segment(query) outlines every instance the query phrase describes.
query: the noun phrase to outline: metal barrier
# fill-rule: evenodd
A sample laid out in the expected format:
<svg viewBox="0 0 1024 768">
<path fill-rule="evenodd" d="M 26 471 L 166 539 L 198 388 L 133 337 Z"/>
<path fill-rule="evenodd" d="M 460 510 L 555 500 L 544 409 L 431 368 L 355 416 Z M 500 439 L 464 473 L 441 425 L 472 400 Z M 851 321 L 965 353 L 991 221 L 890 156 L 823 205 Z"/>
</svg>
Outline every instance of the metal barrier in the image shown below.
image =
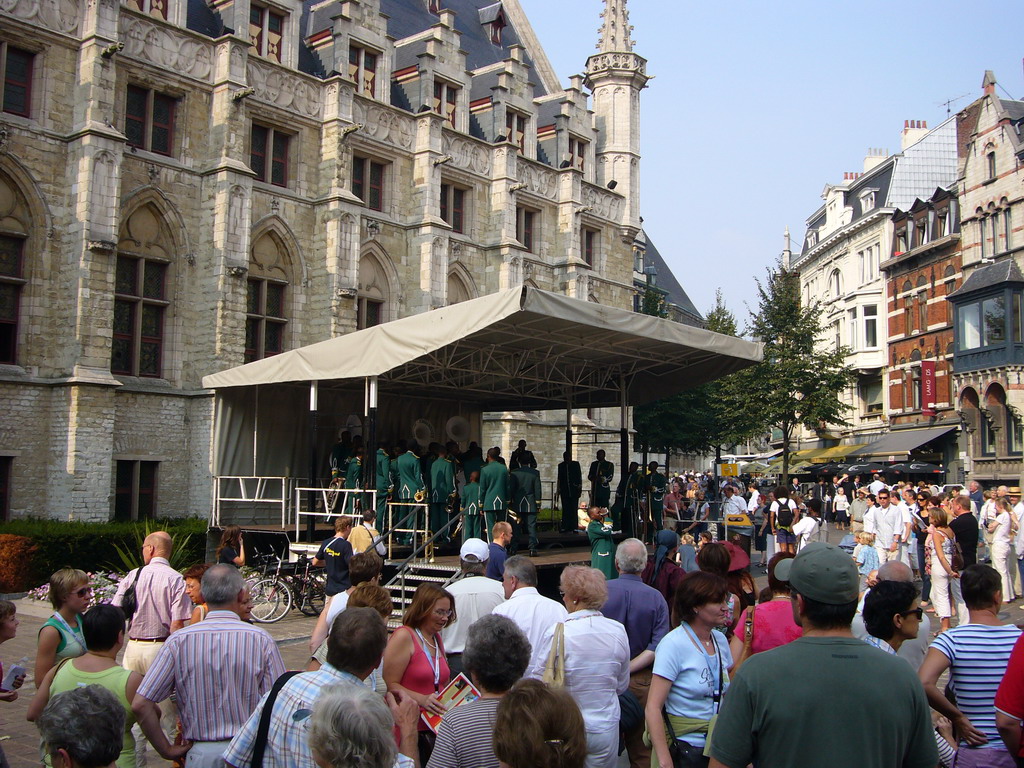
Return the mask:
<svg viewBox="0 0 1024 768">
<path fill-rule="evenodd" d="M 329 487 L 294 487 L 294 498 L 296 541 L 301 535 L 301 518 L 323 518 L 327 521 L 336 516 L 346 516 L 352 518 L 354 524 L 362 520 L 362 504 L 366 503 L 375 509 L 377 494 L 375 489 L 355 489 L 337 488 Z M 302 494 L 316 494 L 319 498 L 318 508 L 313 510 L 303 509 Z"/>
<path fill-rule="evenodd" d="M 282 528 L 286 527 L 287 523 L 290 494 L 289 487 L 295 478 L 274 476 L 214 476 L 215 492 L 213 511 L 211 517 L 211 526 L 221 526 L 222 503 L 272 504 L 280 506 Z M 276 489 L 280 492 L 270 497 L 266 494 Z"/>
</svg>

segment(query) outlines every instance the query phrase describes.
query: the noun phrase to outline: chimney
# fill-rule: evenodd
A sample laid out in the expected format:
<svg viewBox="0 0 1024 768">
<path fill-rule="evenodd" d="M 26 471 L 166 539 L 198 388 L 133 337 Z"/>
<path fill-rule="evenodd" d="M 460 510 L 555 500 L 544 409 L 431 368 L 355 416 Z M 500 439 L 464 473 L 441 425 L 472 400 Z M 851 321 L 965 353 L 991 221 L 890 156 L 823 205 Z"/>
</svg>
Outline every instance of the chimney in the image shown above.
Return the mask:
<svg viewBox="0 0 1024 768">
<path fill-rule="evenodd" d="M 996 79 L 993 70 L 986 70 L 983 80 L 982 86 L 984 95 L 993 95 L 995 92 Z"/>
<path fill-rule="evenodd" d="M 876 167 L 888 158 L 888 150 L 881 148 L 869 148 L 864 159 L 863 172 L 866 173 Z"/>
<path fill-rule="evenodd" d="M 901 151 L 921 140 L 928 132 L 926 122 L 917 120 L 905 120 L 904 124 L 904 128 L 901 134 Z"/>
</svg>

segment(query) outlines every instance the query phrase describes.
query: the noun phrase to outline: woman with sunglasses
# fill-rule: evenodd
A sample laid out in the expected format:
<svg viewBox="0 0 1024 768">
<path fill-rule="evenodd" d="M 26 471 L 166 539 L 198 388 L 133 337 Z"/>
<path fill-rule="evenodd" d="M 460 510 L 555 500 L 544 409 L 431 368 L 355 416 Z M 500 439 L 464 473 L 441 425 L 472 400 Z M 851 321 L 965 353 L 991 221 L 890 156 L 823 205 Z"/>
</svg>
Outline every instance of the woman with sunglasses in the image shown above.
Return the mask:
<svg viewBox="0 0 1024 768">
<path fill-rule="evenodd" d="M 383 676 L 389 692 L 395 692 L 414 699 L 423 711 L 441 715 L 446 708 L 437 697 L 448 684 L 451 677 L 441 637 L 441 630 L 456 621 L 453 596 L 447 591 L 432 582 L 424 582 L 418 586 L 412 600 L 403 617 L 402 625 L 392 634 L 385 651 L 383 661 Z M 420 765 L 427 765 L 433 748 L 434 734 L 421 719 L 419 726 L 419 743 Z"/>
<path fill-rule="evenodd" d="M 867 643 L 895 656 L 904 641 L 916 639 L 923 611 L 920 605 L 916 588 L 911 582 L 880 581 L 867 594 L 864 601 L 863 618 L 868 635 L 864 638 Z"/>
<path fill-rule="evenodd" d="M 86 653 L 86 645 L 79 620 L 91 603 L 92 593 L 88 575 L 83 571 L 66 567 L 54 573 L 50 578 L 48 597 L 56 612 L 43 625 L 38 634 L 34 680 L 41 682 L 49 670 L 57 663 L 66 658 L 76 658 Z"/>
<path fill-rule="evenodd" d="M 912 504 L 908 504 L 911 513 L 917 556 L 918 571 L 922 580 L 921 601 L 922 608 L 927 608 L 929 603 L 931 590 L 931 580 L 926 561 L 926 544 L 929 534 L 931 497 L 928 491 L 920 489 L 914 492 Z"/>
</svg>

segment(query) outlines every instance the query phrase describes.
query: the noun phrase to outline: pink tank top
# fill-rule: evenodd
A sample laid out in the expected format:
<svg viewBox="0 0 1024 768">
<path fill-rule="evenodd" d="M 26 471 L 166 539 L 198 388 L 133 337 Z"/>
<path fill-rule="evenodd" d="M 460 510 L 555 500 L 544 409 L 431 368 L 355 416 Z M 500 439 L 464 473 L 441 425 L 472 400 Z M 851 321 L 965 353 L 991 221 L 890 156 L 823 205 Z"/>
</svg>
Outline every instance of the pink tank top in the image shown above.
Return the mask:
<svg viewBox="0 0 1024 768">
<path fill-rule="evenodd" d="M 423 646 L 418 632 L 404 625 L 397 630 L 405 630 L 412 635 L 414 650 L 400 683 L 404 687 L 417 693 L 428 695 L 438 692 L 446 687 L 450 680 L 450 673 L 440 636 L 435 636 L 438 644 L 438 654 L 435 661 L 428 653 L 428 649 Z M 428 728 L 421 720 L 420 725 L 421 730 Z M 435 682 L 435 663 L 437 673 Z"/>
</svg>

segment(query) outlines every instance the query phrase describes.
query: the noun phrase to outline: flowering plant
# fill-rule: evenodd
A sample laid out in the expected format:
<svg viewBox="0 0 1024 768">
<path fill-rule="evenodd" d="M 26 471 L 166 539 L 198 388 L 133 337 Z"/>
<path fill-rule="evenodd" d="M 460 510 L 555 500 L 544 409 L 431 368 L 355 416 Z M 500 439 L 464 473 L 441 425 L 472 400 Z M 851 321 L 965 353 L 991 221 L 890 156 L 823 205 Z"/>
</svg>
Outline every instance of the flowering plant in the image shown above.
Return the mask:
<svg viewBox="0 0 1024 768">
<path fill-rule="evenodd" d="M 89 579 L 89 583 L 92 588 L 92 599 L 90 603 L 90 607 L 101 604 L 110 604 L 124 575 L 112 572 L 87 573 Z M 49 584 L 44 584 L 29 591 L 27 596 L 33 600 L 44 602 L 49 601 Z"/>
</svg>

